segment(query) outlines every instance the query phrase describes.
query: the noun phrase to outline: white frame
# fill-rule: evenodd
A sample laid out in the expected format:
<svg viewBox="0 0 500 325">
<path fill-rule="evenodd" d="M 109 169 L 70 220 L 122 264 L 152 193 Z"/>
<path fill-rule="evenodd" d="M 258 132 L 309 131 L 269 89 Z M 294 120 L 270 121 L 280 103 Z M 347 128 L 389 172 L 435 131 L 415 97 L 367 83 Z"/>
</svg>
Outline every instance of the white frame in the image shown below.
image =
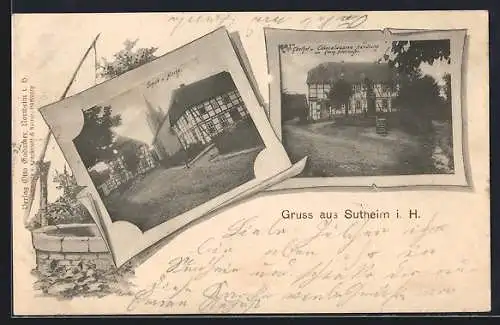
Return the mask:
<svg viewBox="0 0 500 325">
<path fill-rule="evenodd" d="M 280 55 L 278 47 L 281 44 L 312 44 L 345 41 L 384 41 L 439 39 L 450 39 L 452 85 L 452 119 L 454 166 L 454 174 L 383 176 L 322 177 L 309 178 L 297 177 L 289 179 L 267 190 L 277 190 L 322 187 L 377 188 L 422 189 L 440 187 L 450 189 L 464 187 L 470 187 L 469 172 L 466 158 L 466 124 L 462 123 L 465 110 L 462 86 L 462 81 L 464 69 L 462 68 L 466 37 L 466 30 L 462 29 L 452 30 L 408 30 L 396 29 L 353 31 L 321 31 L 266 28 L 264 30 L 267 54 L 268 68 L 270 77 L 269 88 L 269 108 L 267 112 L 272 126 L 280 140 L 282 136 L 281 121 L 281 76 Z"/>
</svg>

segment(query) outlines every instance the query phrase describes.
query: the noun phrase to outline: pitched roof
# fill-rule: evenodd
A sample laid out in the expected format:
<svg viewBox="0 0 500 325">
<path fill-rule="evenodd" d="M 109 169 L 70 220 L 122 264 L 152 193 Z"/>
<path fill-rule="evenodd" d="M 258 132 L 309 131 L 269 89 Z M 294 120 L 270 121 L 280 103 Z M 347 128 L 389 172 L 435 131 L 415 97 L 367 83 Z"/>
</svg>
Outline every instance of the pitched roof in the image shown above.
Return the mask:
<svg viewBox="0 0 500 325">
<path fill-rule="evenodd" d="M 182 116 L 186 109 L 192 106 L 203 102 L 209 99 L 236 89 L 236 87 L 229 72 L 224 71 L 193 83 L 179 87 L 173 91 L 170 108 L 167 115 L 169 116 L 170 124 L 173 125 Z"/>
<path fill-rule="evenodd" d="M 343 72 L 344 74 L 344 79 L 351 83 L 358 83 L 366 77 L 375 82 L 389 82 L 395 78 L 395 71 L 389 67 L 387 63 L 355 62 L 326 62 L 320 64 L 308 71 L 307 80 L 307 84 L 324 83 L 331 83 L 337 81 Z"/>
</svg>

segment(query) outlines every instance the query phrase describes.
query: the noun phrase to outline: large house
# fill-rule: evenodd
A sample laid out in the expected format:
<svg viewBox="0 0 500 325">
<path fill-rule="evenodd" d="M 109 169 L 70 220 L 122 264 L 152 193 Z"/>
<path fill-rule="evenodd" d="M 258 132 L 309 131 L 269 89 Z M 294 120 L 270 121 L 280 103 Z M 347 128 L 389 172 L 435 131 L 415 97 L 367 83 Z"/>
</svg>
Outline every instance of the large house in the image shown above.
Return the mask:
<svg viewBox="0 0 500 325">
<path fill-rule="evenodd" d="M 320 64 L 309 71 L 307 76 L 309 119 L 314 120 L 328 119 L 335 115 L 345 113 L 345 107 L 334 107 L 328 99 L 328 95 L 334 83 L 342 79 L 349 83 L 353 88 L 353 93 L 348 102 L 348 110 L 349 114 L 361 114 L 368 111 L 369 101 L 373 101 L 377 112 L 390 112 L 395 110 L 392 104 L 392 100 L 396 95 L 395 87 L 392 87 L 396 79 L 394 71 L 387 63 L 330 62 Z M 373 92 L 369 92 L 367 88 L 369 84 L 373 85 Z"/>
<path fill-rule="evenodd" d="M 193 145 L 207 145 L 211 143 L 214 137 L 238 122 L 249 117 L 248 112 L 229 72 L 222 72 L 187 85 L 182 85 L 173 91 L 171 98 L 171 102 L 168 112 L 160 121 L 156 118 L 148 118 L 156 131 L 153 143 L 156 148 L 157 152 L 172 152 L 172 142 L 179 144 L 186 150 Z M 170 128 L 174 131 L 176 140 L 172 140 L 172 134 Z"/>
</svg>

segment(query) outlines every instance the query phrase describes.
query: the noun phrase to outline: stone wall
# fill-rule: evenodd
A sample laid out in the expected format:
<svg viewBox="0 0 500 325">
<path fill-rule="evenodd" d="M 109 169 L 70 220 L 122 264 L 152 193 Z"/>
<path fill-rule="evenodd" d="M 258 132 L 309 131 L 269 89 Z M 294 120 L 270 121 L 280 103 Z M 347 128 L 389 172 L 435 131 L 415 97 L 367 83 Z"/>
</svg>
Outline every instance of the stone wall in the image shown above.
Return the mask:
<svg viewBox="0 0 500 325">
<path fill-rule="evenodd" d="M 33 247 L 35 247 L 37 268 L 41 273 L 49 273 L 61 266 L 68 268 L 74 266 L 83 266 L 94 269 L 105 271 L 115 268 L 114 262 L 105 242 L 101 236 L 95 224 L 71 224 L 67 225 L 48 226 L 36 230 L 32 232 Z M 74 235 L 75 232 L 80 234 Z"/>
</svg>

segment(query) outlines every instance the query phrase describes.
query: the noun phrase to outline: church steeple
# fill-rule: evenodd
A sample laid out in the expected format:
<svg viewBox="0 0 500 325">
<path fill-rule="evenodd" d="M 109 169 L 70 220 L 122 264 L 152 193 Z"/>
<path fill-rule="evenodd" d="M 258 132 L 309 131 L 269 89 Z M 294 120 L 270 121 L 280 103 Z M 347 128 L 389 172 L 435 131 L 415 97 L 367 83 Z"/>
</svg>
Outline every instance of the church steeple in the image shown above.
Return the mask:
<svg viewBox="0 0 500 325">
<path fill-rule="evenodd" d="M 152 133 L 155 134 L 158 130 L 161 125 L 162 119 L 162 113 L 158 110 L 154 109 L 152 105 L 149 101 L 145 96 L 143 96 L 146 104 L 147 109 L 146 113 L 147 119 L 147 121 Z"/>
</svg>

